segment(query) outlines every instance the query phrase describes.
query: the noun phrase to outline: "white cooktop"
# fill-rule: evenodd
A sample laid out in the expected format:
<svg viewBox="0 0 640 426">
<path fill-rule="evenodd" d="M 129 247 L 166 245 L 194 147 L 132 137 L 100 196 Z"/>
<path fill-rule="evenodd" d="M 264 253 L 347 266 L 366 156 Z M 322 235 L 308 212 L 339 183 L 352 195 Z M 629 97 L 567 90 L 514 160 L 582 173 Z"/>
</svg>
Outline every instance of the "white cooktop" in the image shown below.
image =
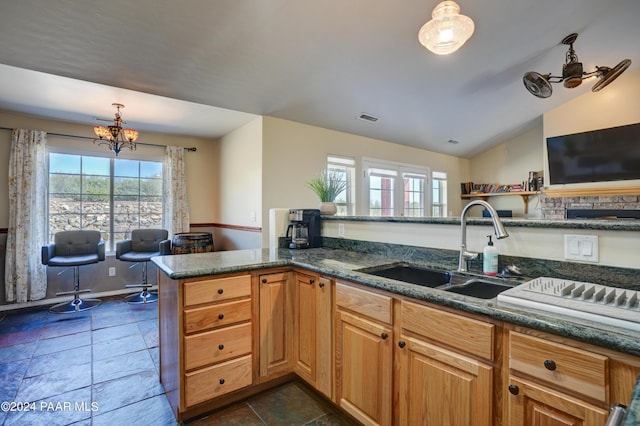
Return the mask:
<svg viewBox="0 0 640 426">
<path fill-rule="evenodd" d="M 497 300 L 499 305 L 523 308 L 530 308 L 579 318 L 636 331 L 640 331 L 640 291 L 617 288 L 591 283 L 545 277 L 539 277 L 498 294 Z"/>
</svg>

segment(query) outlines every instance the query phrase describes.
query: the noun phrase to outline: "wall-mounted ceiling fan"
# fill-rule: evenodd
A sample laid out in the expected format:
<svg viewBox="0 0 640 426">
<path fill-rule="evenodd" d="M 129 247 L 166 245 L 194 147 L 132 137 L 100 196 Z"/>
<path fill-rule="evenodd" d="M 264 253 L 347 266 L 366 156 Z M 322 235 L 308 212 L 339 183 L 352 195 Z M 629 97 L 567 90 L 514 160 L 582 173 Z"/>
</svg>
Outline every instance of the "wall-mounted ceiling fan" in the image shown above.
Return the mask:
<svg viewBox="0 0 640 426">
<path fill-rule="evenodd" d="M 596 66 L 595 70 L 588 73 L 583 71 L 583 64 L 579 62 L 578 57 L 572 45 L 578 37 L 578 33 L 573 33 L 563 38 L 562 43 L 569 46 L 566 56 L 565 64 L 563 65 L 562 76 L 553 76 L 549 73 L 544 75 L 534 71 L 527 72 L 523 77 L 523 81 L 525 86 L 530 93 L 540 98 L 547 98 L 551 96 L 552 92 L 552 88 L 551 83 L 558 83 L 563 82 L 564 87 L 570 88 L 574 88 L 580 85 L 584 79 L 597 76 L 598 80 L 592 88 L 592 92 L 597 92 L 605 87 L 613 81 L 627 69 L 631 63 L 631 59 L 625 59 L 612 68 L 604 66 Z"/>
</svg>

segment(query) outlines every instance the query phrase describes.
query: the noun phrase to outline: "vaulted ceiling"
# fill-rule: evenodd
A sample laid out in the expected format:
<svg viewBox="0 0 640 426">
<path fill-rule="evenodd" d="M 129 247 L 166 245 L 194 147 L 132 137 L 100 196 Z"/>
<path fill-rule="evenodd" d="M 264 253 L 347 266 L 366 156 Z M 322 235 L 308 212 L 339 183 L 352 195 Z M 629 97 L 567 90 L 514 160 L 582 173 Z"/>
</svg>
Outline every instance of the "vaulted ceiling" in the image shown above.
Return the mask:
<svg viewBox="0 0 640 426">
<path fill-rule="evenodd" d="M 571 32 L 580 33 L 574 47 L 587 72 L 599 64 L 612 67 L 626 57 L 632 60 L 631 70 L 640 66 L 640 0 L 458 0 L 463 13 L 475 20 L 475 34 L 458 52 L 447 56 L 433 55 L 417 42 L 417 31 L 429 18 L 437 0 L 328 0 L 317 2 L 302 0 L 121 0 L 99 1 L 57 0 L 3 1 L 0 7 L 0 109 L 93 125 L 97 118 L 113 118 L 112 102 L 124 102 L 127 125 L 141 130 L 218 137 L 259 115 L 272 116 L 467 158 L 534 126 L 544 112 L 590 90 L 591 81 L 571 90 L 555 84 L 553 97 L 541 100 L 526 92 L 521 79 L 526 71 L 561 74 L 567 48 L 559 42 Z M 374 123 L 356 119 L 363 112 L 380 118 Z"/>
</svg>

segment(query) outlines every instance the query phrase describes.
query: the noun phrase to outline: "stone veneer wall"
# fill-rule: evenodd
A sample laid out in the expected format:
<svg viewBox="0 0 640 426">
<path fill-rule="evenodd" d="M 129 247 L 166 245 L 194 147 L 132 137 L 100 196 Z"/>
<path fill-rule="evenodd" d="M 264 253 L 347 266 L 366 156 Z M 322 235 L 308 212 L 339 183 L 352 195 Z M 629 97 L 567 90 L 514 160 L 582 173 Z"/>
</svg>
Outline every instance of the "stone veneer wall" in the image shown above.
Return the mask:
<svg viewBox="0 0 640 426">
<path fill-rule="evenodd" d="M 541 208 L 542 218 L 547 219 L 565 219 L 567 209 L 631 209 L 640 210 L 640 195 L 634 195 L 587 196 L 573 197 L 549 197 L 541 194 Z"/>
</svg>

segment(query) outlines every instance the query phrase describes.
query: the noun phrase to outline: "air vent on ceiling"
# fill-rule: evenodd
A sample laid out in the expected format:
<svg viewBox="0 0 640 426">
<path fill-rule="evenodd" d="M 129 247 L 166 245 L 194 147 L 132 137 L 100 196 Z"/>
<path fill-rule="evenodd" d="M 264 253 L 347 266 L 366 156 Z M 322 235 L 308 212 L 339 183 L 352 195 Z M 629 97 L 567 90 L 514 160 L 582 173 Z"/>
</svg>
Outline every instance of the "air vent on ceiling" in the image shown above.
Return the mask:
<svg viewBox="0 0 640 426">
<path fill-rule="evenodd" d="M 367 113 L 361 113 L 357 118 L 361 120 L 372 122 L 374 122 L 378 121 L 379 118 Z"/>
<path fill-rule="evenodd" d="M 459 142 L 459 141 L 451 139 L 447 141 L 448 143 L 453 144 L 458 144 Z"/>
</svg>

